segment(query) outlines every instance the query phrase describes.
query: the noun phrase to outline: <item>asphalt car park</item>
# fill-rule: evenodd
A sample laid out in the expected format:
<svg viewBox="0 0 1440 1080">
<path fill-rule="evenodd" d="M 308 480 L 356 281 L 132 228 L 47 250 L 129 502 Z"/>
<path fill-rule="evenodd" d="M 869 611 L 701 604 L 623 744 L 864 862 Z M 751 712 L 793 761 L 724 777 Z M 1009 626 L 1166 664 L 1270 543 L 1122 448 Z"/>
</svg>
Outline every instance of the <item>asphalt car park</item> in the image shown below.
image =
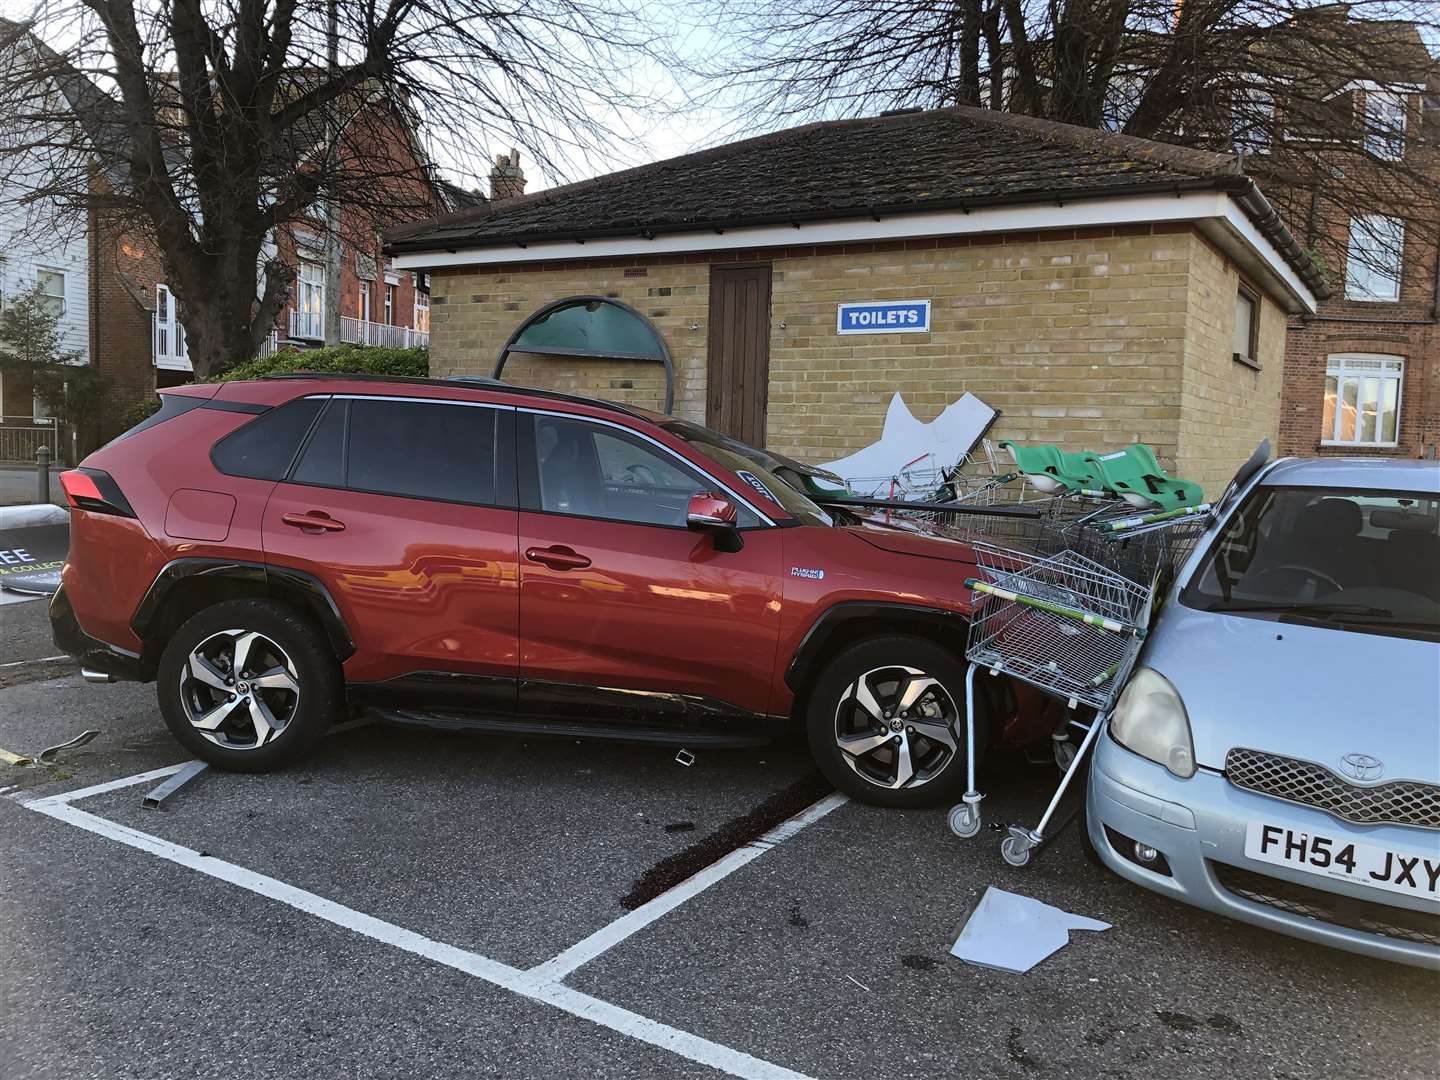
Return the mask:
<svg viewBox="0 0 1440 1080">
<path fill-rule="evenodd" d="M 454 735 L 365 725 L 336 732 L 302 765 L 271 775 L 202 774 L 159 811 L 141 807 L 142 795 L 184 757 L 159 724 L 150 686 L 90 686 L 38 664 L 35 677 L 0 689 L 0 748 L 33 751 L 93 726 L 103 734 L 50 768 L 4 769 L 2 800 L 0 1074 L 8 1078 L 270 1076 L 924 1077 L 1433 1075 L 1440 1022 L 1437 975 L 1338 953 L 1209 916 L 1138 890 L 1084 860 L 1073 828 L 1026 871 L 1003 866 L 990 833 L 966 844 L 947 832 L 943 811 L 885 811 L 826 796 L 799 746 L 704 752 L 687 768 L 665 749 L 496 736 Z M 1114 924 L 1108 932 L 1083 934 L 1025 976 L 968 966 L 946 954 L 970 904 L 990 884 Z M 1034 819 L 1050 777 L 1004 758 L 992 765 L 988 820 Z M 44 614 L 40 603 L 8 607 L 3 627 L 7 657 L 43 649 L 23 629 Z"/>
</svg>

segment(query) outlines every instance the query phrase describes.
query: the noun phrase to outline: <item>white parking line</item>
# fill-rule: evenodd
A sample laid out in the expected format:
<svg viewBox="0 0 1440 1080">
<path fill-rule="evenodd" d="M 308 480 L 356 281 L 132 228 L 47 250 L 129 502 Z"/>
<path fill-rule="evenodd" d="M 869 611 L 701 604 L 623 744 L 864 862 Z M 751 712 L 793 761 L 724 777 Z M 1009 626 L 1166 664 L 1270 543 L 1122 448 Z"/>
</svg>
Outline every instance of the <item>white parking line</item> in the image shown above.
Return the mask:
<svg viewBox="0 0 1440 1080">
<path fill-rule="evenodd" d="M 581 966 L 612 948 L 690 899 L 848 801 L 848 796 L 833 793 L 744 846 L 739 848 L 657 897 L 602 928 L 550 960 L 529 970 L 529 974 L 543 981 L 561 981 Z"/>
<path fill-rule="evenodd" d="M 25 660 L 9 662 L 0 664 L 0 669 L 3 669 L 31 664 L 50 662 L 71 659 L 68 655 L 63 654 L 54 656 Z"/>
<path fill-rule="evenodd" d="M 72 804 L 80 799 L 149 782 L 175 773 L 184 763 L 80 789 L 20 803 L 26 808 L 288 906 L 368 938 L 450 967 L 533 1001 L 542 1002 L 577 1017 L 744 1080 L 813 1080 L 808 1076 L 638 1014 L 564 985 L 559 976 L 539 974 L 547 965 L 525 971 L 427 937 L 275 879 L 79 809 Z M 844 796 L 832 795 L 653 901 L 582 942 L 583 946 L 642 912 L 648 916 L 566 970 L 573 969 L 782 841 L 844 802 Z M 674 894 L 681 894 L 666 906 L 655 908 Z M 708 877 L 709 872 L 723 866 L 729 868 Z M 732 856 L 747 856 L 730 866 Z M 574 948 L 554 959 L 558 961 L 574 952 Z"/>
</svg>

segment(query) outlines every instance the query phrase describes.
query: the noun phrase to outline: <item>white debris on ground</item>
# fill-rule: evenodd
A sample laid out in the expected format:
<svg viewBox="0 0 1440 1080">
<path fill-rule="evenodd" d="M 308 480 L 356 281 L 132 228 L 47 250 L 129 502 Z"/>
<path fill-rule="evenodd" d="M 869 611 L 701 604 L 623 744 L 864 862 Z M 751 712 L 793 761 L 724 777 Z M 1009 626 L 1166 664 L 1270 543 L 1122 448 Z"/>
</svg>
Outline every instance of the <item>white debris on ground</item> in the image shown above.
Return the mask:
<svg viewBox="0 0 1440 1080">
<path fill-rule="evenodd" d="M 969 918 L 950 951 L 965 962 L 1015 973 L 1024 973 L 1069 943 L 1069 930 L 1104 931 L 1111 924 L 1069 913 L 1034 899 L 989 886 Z"/>
</svg>

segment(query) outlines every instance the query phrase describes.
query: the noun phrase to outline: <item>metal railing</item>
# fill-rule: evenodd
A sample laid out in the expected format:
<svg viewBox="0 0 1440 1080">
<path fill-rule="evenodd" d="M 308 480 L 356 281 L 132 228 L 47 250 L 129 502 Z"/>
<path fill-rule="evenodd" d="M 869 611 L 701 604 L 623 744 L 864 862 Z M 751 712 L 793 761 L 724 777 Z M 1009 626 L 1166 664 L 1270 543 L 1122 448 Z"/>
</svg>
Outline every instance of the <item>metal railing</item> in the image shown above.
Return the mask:
<svg viewBox="0 0 1440 1080">
<path fill-rule="evenodd" d="M 157 313 L 152 313 L 152 354 L 154 365 L 158 368 L 169 370 L 192 371 L 193 367 L 188 355 L 188 349 L 184 327 L 176 320 L 164 321 L 159 318 Z"/>
<path fill-rule="evenodd" d="M 163 370 L 193 371 L 184 329 L 178 321 L 172 322 L 161 321 L 152 312 L 152 354 L 154 366 Z M 262 341 L 255 354 L 257 358 L 271 355 L 278 350 L 279 330 L 272 329 Z"/>
<path fill-rule="evenodd" d="M 347 343 L 407 348 L 428 346 L 429 334 L 409 327 L 377 323 L 352 317 L 341 316 L 341 341 Z"/>
<path fill-rule="evenodd" d="M 69 463 L 70 442 L 65 426 L 52 418 L 38 418 L 19 416 L 0 417 L 0 462 L 20 462 L 33 464 L 36 460 L 36 452 L 40 446 L 48 447 L 56 462 Z"/>
</svg>

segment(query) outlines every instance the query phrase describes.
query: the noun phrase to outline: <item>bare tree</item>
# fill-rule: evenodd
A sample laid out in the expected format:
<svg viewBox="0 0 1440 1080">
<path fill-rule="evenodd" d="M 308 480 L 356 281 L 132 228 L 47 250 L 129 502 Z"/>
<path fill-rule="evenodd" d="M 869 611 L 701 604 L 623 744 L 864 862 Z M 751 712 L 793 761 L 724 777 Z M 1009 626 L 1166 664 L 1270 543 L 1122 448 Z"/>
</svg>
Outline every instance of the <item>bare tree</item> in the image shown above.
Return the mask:
<svg viewBox="0 0 1440 1080">
<path fill-rule="evenodd" d="M 781 6 L 763 0 L 714 0 L 707 21 L 731 27 L 731 47 L 699 66 L 712 104 L 725 100 L 755 129 L 802 119 L 872 115 L 886 109 L 972 104 L 1207 149 L 1238 153 L 1312 247 L 1323 248 L 1352 214 L 1398 213 L 1434 244 L 1440 212 L 1435 106 L 1422 127 L 1421 115 L 1356 109 L 1356 88 L 1423 90 L 1440 99 L 1440 69 L 1423 42 L 1435 36 L 1440 10 L 1432 0 L 1362 0 L 1326 5 L 1300 0 L 797 0 Z"/>
<path fill-rule="evenodd" d="M 605 0 L 156 0 L 42 0 L 26 23 L 0 23 L 0 197 L 33 209 L 59 206 L 73 228 L 96 216 L 154 237 L 185 328 L 197 377 L 252 357 L 287 299 L 294 272 L 277 258 L 275 231 L 308 215 L 324 219 L 326 203 L 340 203 L 381 227 L 434 212 L 433 156 L 477 173 L 494 137 L 518 146 L 551 175 L 614 141 L 614 110 L 646 103 L 624 80 L 638 58 L 656 56 L 657 44 L 641 10 Z"/>
</svg>

